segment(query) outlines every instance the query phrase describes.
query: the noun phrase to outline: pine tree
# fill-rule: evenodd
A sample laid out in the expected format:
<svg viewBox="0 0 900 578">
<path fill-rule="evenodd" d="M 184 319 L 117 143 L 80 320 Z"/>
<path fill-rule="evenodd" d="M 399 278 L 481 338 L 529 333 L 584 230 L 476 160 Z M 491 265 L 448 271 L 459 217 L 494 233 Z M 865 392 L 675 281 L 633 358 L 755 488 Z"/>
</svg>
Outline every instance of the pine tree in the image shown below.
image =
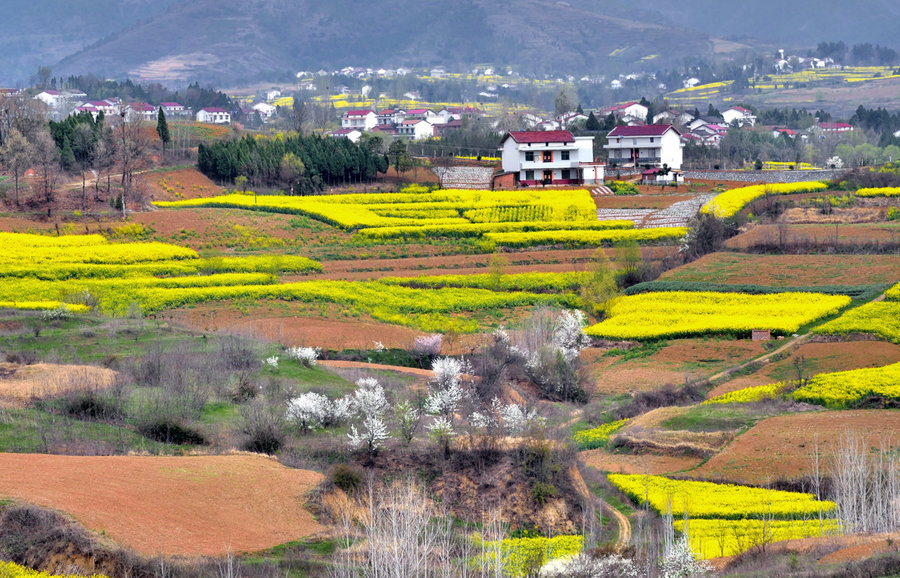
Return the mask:
<svg viewBox="0 0 900 578">
<path fill-rule="evenodd" d="M 166 118 L 162 107 L 159 107 L 156 129 L 162 144 L 162 150 L 164 154 L 165 147 L 171 140 L 170 134 Z"/>
</svg>

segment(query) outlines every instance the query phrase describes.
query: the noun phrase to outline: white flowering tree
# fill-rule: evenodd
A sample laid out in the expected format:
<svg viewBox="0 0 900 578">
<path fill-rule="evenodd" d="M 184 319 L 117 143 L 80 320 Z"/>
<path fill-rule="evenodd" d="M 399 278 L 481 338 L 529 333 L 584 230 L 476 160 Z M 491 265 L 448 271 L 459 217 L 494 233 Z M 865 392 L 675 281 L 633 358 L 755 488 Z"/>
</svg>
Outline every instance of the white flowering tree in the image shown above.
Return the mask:
<svg viewBox="0 0 900 578">
<path fill-rule="evenodd" d="M 517 404 L 504 405 L 496 396 L 492 401 L 490 407 L 482 412 L 477 411 L 472 413 L 469 418 L 469 422 L 474 427 L 492 434 L 502 429 L 508 436 L 518 437 L 534 427 L 542 426 L 545 422 L 544 418 L 539 416 L 536 409 L 529 410 Z"/>
<path fill-rule="evenodd" d="M 309 347 L 296 346 L 294 347 L 288 348 L 286 352 L 288 357 L 297 361 L 306 367 L 310 367 L 315 365 L 319 355 L 319 350 L 315 348 Z"/>
<path fill-rule="evenodd" d="M 710 566 L 704 561 L 696 559 L 694 554 L 688 542 L 687 536 L 682 536 L 682 538 L 676 541 L 665 555 L 660 559 L 659 566 L 660 576 L 664 578 L 694 578 L 707 575 L 711 570 Z"/>
<path fill-rule="evenodd" d="M 463 364 L 459 360 L 448 357 L 434 359 L 432 369 L 434 373 L 434 387 L 426 399 L 424 406 L 425 412 L 431 415 L 438 415 L 450 418 L 458 409 L 464 394 L 462 386 Z"/>
<path fill-rule="evenodd" d="M 352 417 L 355 413 L 352 401 L 349 397 L 340 398 L 333 401 L 321 394 L 313 392 L 306 392 L 288 401 L 286 415 L 288 420 L 299 427 L 301 431 L 308 431 L 338 425 Z"/>
<path fill-rule="evenodd" d="M 355 424 L 351 426 L 351 430 L 348 436 L 351 447 L 366 450 L 370 461 L 383 446 L 385 441 L 390 438 L 390 433 L 384 421 L 384 414 L 390 408 L 382 386 L 373 378 L 362 378 L 356 382 L 357 390 L 349 398 L 349 403 L 354 412 L 362 415 L 363 419 L 359 430 Z"/>
<path fill-rule="evenodd" d="M 421 419 L 421 414 L 418 408 L 414 406 L 411 402 L 405 400 L 397 403 L 394 408 L 394 414 L 400 437 L 408 444 L 412 441 Z"/>
<path fill-rule="evenodd" d="M 443 450 L 445 457 L 448 457 L 450 453 L 450 445 L 456 434 L 453 428 L 452 422 L 446 416 L 435 416 L 431 423 L 426 426 L 429 432 L 430 437 L 438 443 Z"/>
</svg>

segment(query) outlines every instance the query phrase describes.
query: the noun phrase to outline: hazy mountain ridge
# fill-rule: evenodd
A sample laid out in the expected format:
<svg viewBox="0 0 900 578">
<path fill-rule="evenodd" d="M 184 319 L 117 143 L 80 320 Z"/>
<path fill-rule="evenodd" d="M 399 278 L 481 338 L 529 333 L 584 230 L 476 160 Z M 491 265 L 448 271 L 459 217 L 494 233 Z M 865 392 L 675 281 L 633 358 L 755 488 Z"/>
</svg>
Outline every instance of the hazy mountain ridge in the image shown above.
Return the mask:
<svg viewBox="0 0 900 578">
<path fill-rule="evenodd" d="M 26 81 L 39 64 L 50 64 L 57 76 L 86 73 L 119 78 L 129 75 L 147 80 L 232 83 L 307 70 L 348 66 L 444 66 L 460 69 L 475 63 L 508 64 L 526 72 L 569 73 L 596 73 L 656 69 L 683 63 L 684 57 L 709 55 L 712 37 L 750 38 L 796 46 L 828 40 L 893 44 L 893 18 L 900 16 L 900 4 L 887 0 L 865 0 L 854 5 L 832 1 L 799 0 L 788 4 L 767 0 L 752 5 L 739 3 L 727 6 L 715 0 L 661 0 L 642 10 L 622 1 L 466 0 L 443 4 L 385 0 L 375 4 L 353 0 L 201 0 L 163 5 L 147 0 L 67 3 L 60 0 L 40 0 L 13 8 L 0 26 L 0 82 Z"/>
</svg>

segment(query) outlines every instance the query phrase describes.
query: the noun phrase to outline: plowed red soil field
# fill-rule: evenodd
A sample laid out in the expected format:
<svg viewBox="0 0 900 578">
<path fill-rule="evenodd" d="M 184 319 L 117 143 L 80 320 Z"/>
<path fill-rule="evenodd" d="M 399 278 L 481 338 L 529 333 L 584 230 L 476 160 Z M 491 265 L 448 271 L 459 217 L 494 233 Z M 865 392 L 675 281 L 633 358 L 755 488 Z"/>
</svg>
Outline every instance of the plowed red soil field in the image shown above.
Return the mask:
<svg viewBox="0 0 900 578">
<path fill-rule="evenodd" d="M 836 225 L 814 224 L 787 225 L 782 235 L 778 225 L 772 224 L 758 225 L 748 231 L 726 241 L 726 249 L 747 249 L 757 246 L 777 246 L 783 238 L 785 246 L 795 245 L 832 246 L 873 245 L 894 246 L 900 243 L 900 225 L 893 223 L 882 223 L 880 224 L 854 224 Z"/>
<path fill-rule="evenodd" d="M 596 469 L 612 473 L 662 475 L 678 472 L 692 468 L 702 462 L 702 458 L 693 457 L 667 456 L 644 454 L 637 455 L 631 454 L 613 454 L 601 449 L 581 451 L 579 455 L 585 464 Z"/>
<path fill-rule="evenodd" d="M 748 387 L 767 384 L 785 380 L 794 380 L 798 378 L 796 362 L 798 357 L 803 357 L 803 370 L 805 375 L 848 370 L 866 367 L 877 367 L 891 364 L 900 360 L 900 345 L 876 341 L 854 341 L 850 342 L 828 342 L 803 344 L 784 359 L 764 366 L 753 374 L 740 377 L 722 384 L 710 391 L 708 397 L 713 397 Z"/>
<path fill-rule="evenodd" d="M 108 457 L 83 457 L 25 454 L 0 454 L 0 497 L 18 499 L 69 513 L 89 529 L 105 533 L 117 542 L 148 555 L 218 555 L 259 550 L 316 533 L 323 529 L 304 507 L 307 493 L 324 478 L 312 471 L 290 469 L 267 457 L 255 455 L 176 457 L 124 456 Z"/>
<path fill-rule="evenodd" d="M 709 282 L 735 284 L 753 284 L 777 286 L 804 286 L 896 283 L 900 278 L 900 255 L 765 255 L 724 252 L 715 252 L 689 264 L 664 273 L 660 279 L 694 282 Z"/>
<path fill-rule="evenodd" d="M 723 450 L 690 474 L 699 478 L 727 480 L 736 483 L 761 484 L 781 478 L 794 479 L 812 473 L 812 457 L 818 444 L 820 463 L 827 473 L 828 465 L 846 430 L 865 434 L 872 448 L 880 448 L 880 439 L 892 440 L 895 450 L 899 441 L 895 435 L 900 429 L 900 412 L 888 410 L 852 410 L 794 414 L 775 417 L 763 420 L 735 439 Z"/>
</svg>

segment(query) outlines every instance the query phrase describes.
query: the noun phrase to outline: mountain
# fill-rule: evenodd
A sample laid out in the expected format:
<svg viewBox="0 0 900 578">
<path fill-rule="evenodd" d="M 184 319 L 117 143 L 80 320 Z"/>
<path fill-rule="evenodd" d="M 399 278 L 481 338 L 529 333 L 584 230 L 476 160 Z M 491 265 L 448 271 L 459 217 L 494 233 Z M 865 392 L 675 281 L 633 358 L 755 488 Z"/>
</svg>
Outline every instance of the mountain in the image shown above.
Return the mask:
<svg viewBox="0 0 900 578">
<path fill-rule="evenodd" d="M 166 8 L 165 3 L 158 0 L 80 0 L 76 2 L 69 0 L 30 0 L 5 2 L 0 20 L 0 82 L 6 85 L 27 83 L 40 65 L 51 65 L 59 60 L 115 33 L 127 33 L 127 29 L 143 19 L 151 18 Z"/>
<path fill-rule="evenodd" d="M 712 46 L 707 36 L 680 27 L 633 19 L 621 8 L 608 10 L 595 0 L 459 0 L 447 3 L 382 0 L 376 3 L 348 0 L 200 0 L 173 5 L 131 29 L 67 57 L 53 67 L 55 75 L 89 71 L 115 77 L 126 75 L 169 81 L 195 79 L 223 83 L 258 78 L 273 72 L 285 73 L 348 66 L 418 66 L 493 63 L 511 64 L 528 71 L 553 73 L 601 71 L 611 66 L 630 66 L 646 57 L 658 62 L 674 61 L 686 54 L 707 54 Z"/>
<path fill-rule="evenodd" d="M 860 0 L 852 4 L 843 0 L 760 0 L 754 3 L 718 0 L 659 0 L 639 6 L 625 0 L 459 0 L 444 3 L 407 0 L 327 0 L 196 0 L 164 4 L 158 0 L 36 0 L 9 3 L 0 26 L 0 84 L 26 83 L 39 65 L 52 65 L 54 76 L 89 73 L 118 78 L 125 76 L 174 84 L 195 81 L 228 84 L 288 76 L 299 70 L 356 66 L 398 67 L 443 65 L 453 68 L 475 64 L 511 65 L 528 73 L 610 73 L 670 67 L 730 44 L 719 39 L 737 40 L 730 46 L 763 43 L 768 47 L 811 47 L 822 41 L 869 42 L 893 45 L 900 3 L 895 0 Z"/>
<path fill-rule="evenodd" d="M 650 9 L 664 16 L 665 20 L 675 25 L 707 31 L 711 34 L 728 38 L 750 38 L 769 43 L 782 43 L 787 46 L 807 45 L 812 46 L 824 41 L 843 41 L 848 44 L 872 42 L 900 49 L 896 23 L 900 15 L 900 3 L 895 0 L 857 0 L 851 3 L 844 0 L 757 0 L 753 2 L 728 2 L 721 0 L 655 0 Z"/>
</svg>

